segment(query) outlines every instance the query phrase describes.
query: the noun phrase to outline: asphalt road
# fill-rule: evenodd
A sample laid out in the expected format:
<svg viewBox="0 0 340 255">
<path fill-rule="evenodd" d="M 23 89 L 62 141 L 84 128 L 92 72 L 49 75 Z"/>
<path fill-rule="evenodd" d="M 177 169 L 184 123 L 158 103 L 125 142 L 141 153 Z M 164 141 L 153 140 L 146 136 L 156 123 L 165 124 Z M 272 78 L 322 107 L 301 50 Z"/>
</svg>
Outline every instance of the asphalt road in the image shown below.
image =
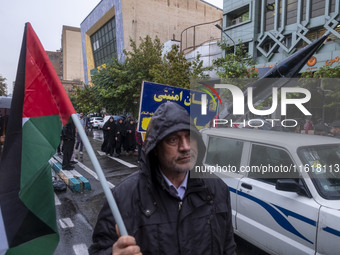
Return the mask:
<svg viewBox="0 0 340 255">
<path fill-rule="evenodd" d="M 87 249 L 91 244 L 91 237 L 97 218 L 97 216 L 105 200 L 102 188 L 99 182 L 95 177 L 95 171 L 86 151 L 84 150 L 84 156 L 75 159 L 79 161 L 75 166 L 75 170 L 88 179 L 91 185 L 91 189 L 83 192 L 73 192 L 69 189 L 55 194 L 57 221 L 59 232 L 60 240 L 54 255 L 88 255 Z M 99 150 L 102 143 L 102 131 L 94 130 L 93 137 L 88 137 L 97 156 L 99 162 L 109 183 L 111 189 L 125 177 L 138 170 L 137 156 L 130 156 L 122 155 L 119 159 L 112 157 L 106 155 Z M 236 241 L 238 246 L 237 254 L 246 255 L 265 255 L 265 253 L 243 240 L 236 237 Z M 56 156 L 56 159 L 61 161 L 62 156 Z"/>
</svg>

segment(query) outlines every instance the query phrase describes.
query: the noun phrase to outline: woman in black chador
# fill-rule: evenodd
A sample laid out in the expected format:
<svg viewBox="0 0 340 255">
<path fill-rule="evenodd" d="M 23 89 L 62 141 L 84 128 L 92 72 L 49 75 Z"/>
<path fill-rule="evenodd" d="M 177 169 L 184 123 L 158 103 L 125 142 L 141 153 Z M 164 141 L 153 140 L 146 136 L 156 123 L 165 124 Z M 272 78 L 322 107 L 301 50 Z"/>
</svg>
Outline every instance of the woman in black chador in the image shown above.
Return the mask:
<svg viewBox="0 0 340 255">
<path fill-rule="evenodd" d="M 131 120 L 126 124 L 126 144 L 127 146 L 126 151 L 126 155 L 130 155 L 130 153 L 134 153 L 136 146 L 135 128 L 135 124 L 133 119 L 129 119 Z"/>
<path fill-rule="evenodd" d="M 104 143 L 102 144 L 106 144 L 106 148 L 103 148 L 106 153 L 106 154 L 110 154 L 112 156 L 114 152 L 115 146 L 116 128 L 116 126 L 113 117 L 110 117 L 108 121 L 104 124 L 103 129 L 105 133 L 106 130 L 106 137 L 107 141 L 106 142 L 104 137 Z"/>
<path fill-rule="evenodd" d="M 119 119 L 117 124 L 116 127 L 116 152 L 118 157 L 120 156 L 121 150 L 121 146 L 123 145 L 125 138 L 126 132 L 126 128 L 124 122 L 123 124 L 123 119 Z"/>
</svg>

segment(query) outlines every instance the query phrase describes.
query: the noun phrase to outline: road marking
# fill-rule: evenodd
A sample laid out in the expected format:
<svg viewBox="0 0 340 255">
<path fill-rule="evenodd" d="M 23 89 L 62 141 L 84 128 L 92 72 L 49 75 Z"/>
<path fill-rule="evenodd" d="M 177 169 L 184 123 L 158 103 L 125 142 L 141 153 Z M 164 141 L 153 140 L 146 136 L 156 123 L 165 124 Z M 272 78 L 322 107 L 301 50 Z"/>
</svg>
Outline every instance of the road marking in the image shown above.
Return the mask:
<svg viewBox="0 0 340 255">
<path fill-rule="evenodd" d="M 88 255 L 89 253 L 88 254 L 88 249 L 86 245 L 87 244 L 76 244 L 78 245 L 73 245 L 73 249 L 76 255 Z"/>
<path fill-rule="evenodd" d="M 78 165 L 82 168 L 88 173 L 93 176 L 96 180 L 100 180 L 99 179 L 97 175 L 94 171 L 90 169 L 86 166 L 80 162 L 78 162 Z M 107 181 L 109 188 L 111 189 L 115 187 L 116 186 L 111 183 L 112 182 Z"/>
<path fill-rule="evenodd" d="M 108 157 L 130 168 L 134 168 L 138 166 L 135 165 L 130 163 L 115 157 L 109 156 Z M 101 156 L 105 155 L 106 153 L 99 151 L 96 152 Z"/>
<path fill-rule="evenodd" d="M 55 194 L 57 193 L 54 193 L 55 205 L 58 206 L 56 205 L 61 205 L 61 203 L 57 195 Z"/>
<path fill-rule="evenodd" d="M 96 180 L 99 180 L 97 174 L 92 170 L 85 165 L 78 161 L 78 166 L 82 168 L 84 170 L 89 174 L 93 176 Z M 107 181 L 109 188 L 111 189 L 115 187 L 116 186 L 111 183 L 112 182 Z M 53 156 L 60 162 L 62 161 L 60 157 L 58 156 Z"/>
<path fill-rule="evenodd" d="M 110 156 L 107 156 L 110 158 L 126 166 L 130 168 L 136 168 L 137 166 L 135 165 L 120 159 Z"/>
<path fill-rule="evenodd" d="M 69 218 L 62 218 L 64 219 L 59 219 L 59 223 L 61 227 L 61 228 L 65 229 L 66 228 L 70 228 L 74 227 L 74 225 L 71 219 Z"/>
<path fill-rule="evenodd" d="M 70 170 L 71 174 L 76 177 L 81 177 L 82 175 L 75 170 Z"/>
<path fill-rule="evenodd" d="M 106 153 L 105 152 L 97 151 L 97 153 L 101 156 L 105 155 Z"/>
<path fill-rule="evenodd" d="M 73 245 L 73 249 L 76 255 L 88 255 L 89 253 L 88 254 L 88 249 L 86 245 L 87 244 L 76 244 L 78 245 Z"/>
</svg>

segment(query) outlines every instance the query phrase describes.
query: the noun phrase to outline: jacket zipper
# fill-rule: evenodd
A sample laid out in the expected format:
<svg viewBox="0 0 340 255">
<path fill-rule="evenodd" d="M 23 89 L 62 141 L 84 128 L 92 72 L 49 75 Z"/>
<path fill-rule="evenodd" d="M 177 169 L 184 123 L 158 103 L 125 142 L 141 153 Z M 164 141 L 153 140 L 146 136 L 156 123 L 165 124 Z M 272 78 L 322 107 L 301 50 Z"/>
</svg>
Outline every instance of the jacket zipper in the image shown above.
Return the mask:
<svg viewBox="0 0 340 255">
<path fill-rule="evenodd" d="M 178 209 L 177 224 L 177 237 L 178 241 L 177 239 L 178 244 L 179 254 L 182 254 L 180 245 L 179 230 L 179 225 L 180 215 L 180 211 L 182 207 L 183 201 L 179 201 L 178 204 Z"/>
<path fill-rule="evenodd" d="M 208 222 L 210 229 L 210 239 L 211 245 L 210 243 L 211 247 L 211 254 L 214 254 L 213 251 L 214 253 L 213 248 L 213 231 L 211 223 L 211 218 L 209 215 L 210 219 L 209 217 Z"/>
</svg>

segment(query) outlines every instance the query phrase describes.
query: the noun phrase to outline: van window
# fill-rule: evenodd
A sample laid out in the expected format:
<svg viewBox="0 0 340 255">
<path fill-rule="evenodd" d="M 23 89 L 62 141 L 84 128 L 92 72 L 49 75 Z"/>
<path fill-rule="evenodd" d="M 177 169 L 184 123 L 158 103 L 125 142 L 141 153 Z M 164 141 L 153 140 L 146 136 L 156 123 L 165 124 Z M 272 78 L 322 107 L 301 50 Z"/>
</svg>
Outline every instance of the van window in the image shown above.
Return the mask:
<svg viewBox="0 0 340 255">
<path fill-rule="evenodd" d="M 242 153 L 243 146 L 243 142 L 238 140 L 234 139 L 219 137 L 214 137 L 210 136 L 209 139 L 205 164 L 216 166 L 217 165 L 222 167 L 230 165 L 231 167 L 235 167 L 239 171 L 240 164 Z"/>
<path fill-rule="evenodd" d="M 327 146 L 311 146 L 299 149 L 299 154 L 301 158 L 304 163 L 304 169 L 309 170 L 309 174 L 317 189 L 319 193 L 323 198 L 328 199 L 340 199 L 340 145 L 329 145 Z"/>
<path fill-rule="evenodd" d="M 295 166 L 288 153 L 281 149 L 268 146 L 253 144 L 252 146 L 249 172 L 248 173 L 248 177 L 258 179 L 272 184 L 276 183 L 277 179 L 282 178 L 292 178 L 294 179 L 299 178 L 299 169 L 295 169 Z"/>
</svg>

